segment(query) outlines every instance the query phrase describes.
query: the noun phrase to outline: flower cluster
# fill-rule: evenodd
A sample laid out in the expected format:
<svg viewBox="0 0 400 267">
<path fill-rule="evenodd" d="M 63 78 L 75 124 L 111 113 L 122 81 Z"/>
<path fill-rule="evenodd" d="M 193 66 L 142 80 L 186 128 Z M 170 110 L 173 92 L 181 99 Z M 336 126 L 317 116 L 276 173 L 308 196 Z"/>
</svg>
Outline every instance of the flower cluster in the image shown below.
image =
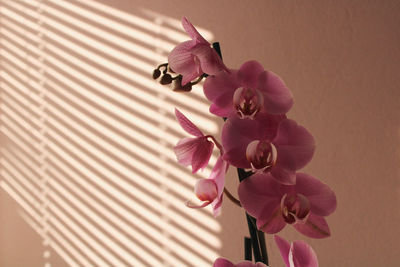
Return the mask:
<svg viewBox="0 0 400 267">
<path fill-rule="evenodd" d="M 203 203 L 196 205 L 187 201 L 187 207 L 200 208 L 211 205 L 216 217 L 220 214 L 225 182 L 225 175 L 230 165 L 245 171 L 250 175 L 241 181 L 238 190 L 240 205 L 250 215 L 254 218 L 258 229 L 268 234 L 276 234 L 289 224 L 305 236 L 313 238 L 324 238 L 330 236 L 330 231 L 325 218 L 336 209 L 336 198 L 334 193 L 328 186 L 312 176 L 298 171 L 311 161 L 315 148 L 314 138 L 308 130 L 286 115 L 294 103 L 292 93 L 279 76 L 271 71 L 265 70 L 259 62 L 253 60 L 245 62 L 239 69 L 232 69 L 225 66 L 216 50 L 204 39 L 187 19 L 183 18 L 181 23 L 191 39 L 176 46 L 168 56 L 168 63 L 163 64 L 154 71 L 153 76 L 157 80 L 161 74 L 160 67 L 164 68 L 160 83 L 167 84 L 175 82 L 173 86 L 174 90 L 190 91 L 192 85 L 206 77 L 203 87 L 205 96 L 211 103 L 209 111 L 224 120 L 219 144 L 216 137 L 205 134 L 176 108 L 175 115 L 180 125 L 191 136 L 180 140 L 174 149 L 178 162 L 185 166 L 191 166 L 193 173 L 205 168 L 208 164 L 215 146 L 219 151 L 219 156 L 209 178 L 197 180 L 194 191 L 197 197 Z M 287 266 L 319 266 L 314 252 L 304 241 L 296 241 L 291 244 L 278 236 L 274 238 Z M 266 266 L 260 262 L 254 264 L 249 261 L 244 261 L 235 265 L 222 257 L 214 262 L 214 267 L 233 266 Z"/>
</svg>

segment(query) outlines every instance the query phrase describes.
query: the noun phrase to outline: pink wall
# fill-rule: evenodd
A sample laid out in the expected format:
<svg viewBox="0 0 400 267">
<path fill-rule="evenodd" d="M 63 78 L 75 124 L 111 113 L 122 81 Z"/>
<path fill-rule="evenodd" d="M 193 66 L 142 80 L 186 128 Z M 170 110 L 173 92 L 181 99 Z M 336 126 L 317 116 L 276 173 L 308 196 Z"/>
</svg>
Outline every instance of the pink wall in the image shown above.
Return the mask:
<svg viewBox="0 0 400 267">
<path fill-rule="evenodd" d="M 210 30 L 221 44 L 224 61 L 229 67 L 236 68 L 247 59 L 257 59 L 267 68 L 279 74 L 291 89 L 295 97 L 295 106 L 288 115 L 304 125 L 314 134 L 317 144 L 316 154 L 312 162 L 305 170 L 326 182 L 337 192 L 338 210 L 327 219 L 332 229 L 332 237 L 325 240 L 308 240 L 317 252 L 321 266 L 393 266 L 400 263 L 399 248 L 400 232 L 397 225 L 400 220 L 400 209 L 397 204 L 400 200 L 400 83 L 398 77 L 400 62 L 400 6 L 398 1 L 201 1 L 145 1 L 132 3 L 127 1 L 114 1 L 114 6 L 127 10 L 134 10 L 141 7 L 179 19 L 185 15 L 197 26 Z M 246 233 L 246 226 L 236 220 L 243 217 L 242 212 L 226 201 L 221 221 L 223 226 L 222 238 L 225 244 L 220 255 L 239 260 L 242 256 L 242 237 L 236 233 Z M 269 246 L 273 266 L 283 266 L 273 245 Z M 289 228 L 283 234 L 290 239 L 305 239 Z M 228 179 L 236 182 L 234 171 Z"/>
<path fill-rule="evenodd" d="M 398 1 L 228 1 L 145 1 L 115 0 L 101 2 L 126 12 L 139 13 L 146 9 L 177 19 L 187 16 L 195 25 L 213 32 L 215 40 L 220 42 L 225 63 L 232 68 L 237 68 L 246 60 L 255 59 L 282 77 L 294 94 L 295 105 L 288 115 L 309 129 L 315 136 L 317 148 L 313 161 L 305 170 L 329 184 L 336 192 L 338 201 L 337 211 L 328 218 L 333 237 L 323 240 L 313 240 L 305 238 L 288 227 L 281 235 L 291 240 L 304 238 L 311 244 L 317 253 L 321 266 L 395 266 L 400 263 L 398 223 L 400 219 L 400 209 L 397 204 L 400 200 L 400 83 L 397 75 L 400 65 L 400 6 Z M 41 241 L 19 218 L 10 199 L 2 193 L 0 250 L 2 266 L 41 266 Z M 242 236 L 247 233 L 243 212 L 225 200 L 222 216 L 218 220 L 222 225 L 221 239 L 224 243 L 219 255 L 238 261 L 242 258 Z M 275 247 L 268 237 L 268 248 L 272 266 L 284 266 Z M 234 171 L 230 171 L 228 178 L 228 186 L 233 191 L 238 182 Z M 61 261 L 55 255 L 53 266 L 62 266 Z M 16 250 L 10 243 L 24 250 Z"/>
</svg>

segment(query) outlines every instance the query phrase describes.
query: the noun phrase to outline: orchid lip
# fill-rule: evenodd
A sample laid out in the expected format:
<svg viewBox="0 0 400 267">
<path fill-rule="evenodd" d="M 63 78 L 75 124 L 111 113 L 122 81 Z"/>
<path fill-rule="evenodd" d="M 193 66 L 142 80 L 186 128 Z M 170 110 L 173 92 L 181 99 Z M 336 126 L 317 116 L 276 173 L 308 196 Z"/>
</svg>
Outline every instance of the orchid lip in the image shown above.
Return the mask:
<svg viewBox="0 0 400 267">
<path fill-rule="evenodd" d="M 253 119 L 263 106 L 264 100 L 262 93 L 258 90 L 249 88 L 238 87 L 235 91 L 233 97 L 233 104 L 235 109 L 238 116 L 242 119 L 248 118 Z"/>
<path fill-rule="evenodd" d="M 276 147 L 271 142 L 265 141 L 254 140 L 247 145 L 246 152 L 246 159 L 250 162 L 251 168 L 253 172 L 264 172 L 269 170 L 275 165 L 277 157 L 277 152 Z"/>
<path fill-rule="evenodd" d="M 295 224 L 297 223 L 304 224 L 307 220 L 310 214 L 310 205 L 309 201 L 305 196 L 301 194 L 291 193 L 287 193 L 282 196 L 281 202 L 281 209 L 282 215 L 286 223 L 291 224 Z"/>
</svg>

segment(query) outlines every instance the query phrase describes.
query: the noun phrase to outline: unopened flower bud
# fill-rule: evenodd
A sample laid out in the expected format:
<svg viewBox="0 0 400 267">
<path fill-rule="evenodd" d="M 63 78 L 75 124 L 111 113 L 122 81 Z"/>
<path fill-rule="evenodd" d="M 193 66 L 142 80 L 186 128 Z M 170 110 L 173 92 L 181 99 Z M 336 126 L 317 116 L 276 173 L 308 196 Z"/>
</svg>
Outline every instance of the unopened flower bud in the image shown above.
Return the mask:
<svg viewBox="0 0 400 267">
<path fill-rule="evenodd" d="M 164 74 L 161 78 L 160 84 L 161 83 L 162 85 L 166 85 L 171 83 L 172 82 L 172 78 L 170 74 Z"/>
<path fill-rule="evenodd" d="M 182 85 L 182 76 L 180 75 L 175 79 L 174 79 L 172 83 L 173 89 L 174 91 L 179 92 L 187 92 L 191 91 L 192 87 L 192 84 L 190 82 L 183 86 Z"/>
<path fill-rule="evenodd" d="M 153 79 L 156 79 L 160 77 L 161 73 L 162 72 L 158 69 L 155 69 L 153 72 L 152 77 L 153 75 Z"/>
</svg>

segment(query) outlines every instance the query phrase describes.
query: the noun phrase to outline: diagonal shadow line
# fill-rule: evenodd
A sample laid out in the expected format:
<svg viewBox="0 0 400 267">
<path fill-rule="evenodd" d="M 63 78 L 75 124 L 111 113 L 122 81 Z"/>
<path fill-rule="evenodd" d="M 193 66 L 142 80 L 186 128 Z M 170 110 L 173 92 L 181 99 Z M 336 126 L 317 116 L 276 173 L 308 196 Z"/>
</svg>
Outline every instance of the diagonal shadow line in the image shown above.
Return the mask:
<svg viewBox="0 0 400 267">
<path fill-rule="evenodd" d="M 113 214 L 112 210 L 116 208 L 116 204 L 108 203 L 107 206 L 113 209 L 107 209 L 97 202 L 99 201 L 106 203 L 104 195 L 85 181 L 78 176 L 66 173 L 66 172 L 57 166 L 59 163 L 53 163 L 51 170 L 57 169 L 58 174 L 60 177 L 57 176 L 51 171 L 54 177 L 61 183 L 72 191 L 76 197 L 86 201 L 88 205 L 107 221 L 114 224 L 118 230 L 119 228 L 126 233 L 126 235 L 131 237 L 137 240 L 142 236 L 141 240 L 143 245 L 150 247 L 149 242 L 154 245 L 154 241 L 162 245 L 159 234 L 161 233 L 157 230 L 162 230 L 162 226 L 152 223 L 151 227 L 142 222 L 137 224 L 145 227 L 145 229 L 140 229 L 143 231 L 132 233 L 132 220 L 126 220 L 123 218 L 119 218 L 117 214 Z M 98 201 L 89 201 L 89 199 L 93 199 L 92 194 Z M 160 255 L 167 258 L 168 254 L 164 255 L 161 250 Z M 142 217 L 141 214 L 137 214 L 134 218 L 136 221 L 138 216 Z M 146 238 L 152 240 L 143 244 Z M 71 179 L 62 179 L 62 177 L 68 177 Z M 88 191 L 81 191 L 84 187 Z M 147 237 L 143 240 L 143 235 Z M 153 234 L 148 234 L 152 232 L 156 232 Z M 170 259 L 170 261 L 174 261 Z"/>
<path fill-rule="evenodd" d="M 149 49 L 150 42 L 143 42 L 139 36 L 123 34 L 124 33 L 119 32 L 112 28 L 104 27 L 102 21 L 103 17 L 98 17 L 94 14 L 88 14 L 88 16 L 84 16 L 76 11 L 72 11 L 66 8 L 66 5 L 73 5 L 69 3 L 53 2 L 45 7 L 46 15 L 59 22 L 63 22 L 71 28 L 95 40 L 115 49 L 117 49 L 122 53 L 129 55 L 136 58 L 146 65 L 154 65 L 156 61 L 164 59 L 160 54 L 154 52 L 154 49 Z M 99 27 L 99 25 L 103 25 L 103 27 Z"/>
<path fill-rule="evenodd" d="M 58 185 L 54 180 L 49 180 L 50 190 L 49 196 L 53 212 L 55 208 L 63 210 L 62 215 L 59 212 L 51 213 L 56 214 L 72 229 L 79 238 L 81 242 L 90 246 L 93 253 L 99 255 L 115 265 L 115 264 L 122 265 L 118 261 L 123 261 L 127 263 L 134 257 L 137 257 L 146 260 L 144 256 L 146 252 L 142 250 L 140 254 L 130 249 L 129 252 L 125 249 L 117 245 L 116 240 L 116 235 L 115 230 L 111 236 L 112 229 L 106 227 L 103 222 L 84 205 L 76 201 L 72 197 L 66 190 Z M 147 262 L 150 264 L 154 264 L 154 260 L 153 262 Z"/>
<path fill-rule="evenodd" d="M 23 199 L 29 203 L 37 203 L 37 197 L 31 196 L 33 195 L 29 193 L 30 191 L 31 190 L 27 188 L 25 184 L 21 183 L 21 178 L 17 177 L 18 173 L 16 176 L 15 172 L 9 170 L 9 169 L 6 164 L 2 164 L 3 171 L 2 175 L 4 175 L 4 181 L 5 181 L 19 192 L 19 196 Z M 33 205 L 32 204 L 31 208 L 33 212 L 41 213 L 40 211 L 40 207 Z"/>
<path fill-rule="evenodd" d="M 175 98 L 171 98 L 171 101 L 179 103 L 180 105 L 184 105 L 186 110 L 187 109 L 192 110 L 192 113 L 197 113 L 200 111 L 196 109 L 193 109 L 193 106 L 187 105 L 186 105 L 185 101 L 177 101 L 177 99 Z M 91 47 L 90 51 L 92 51 L 94 49 L 100 53 L 102 52 L 95 47 Z M 73 36 L 69 36 L 76 39 L 73 40 L 76 42 L 80 42 L 80 40 Z M 200 102 L 204 102 L 205 101 L 203 97 L 202 97 L 198 99 Z M 191 96 L 191 100 L 194 97 L 200 97 L 195 95 L 197 94 L 192 94 Z M 65 35 L 65 33 L 58 31 L 61 35 Z M 152 82 L 153 81 L 148 78 L 146 79 L 150 82 Z M 109 71 L 113 72 L 114 71 L 112 67 Z M 147 89 L 153 90 L 155 89 L 151 88 L 151 87 Z M 22 16 L 27 15 L 25 14 L 19 14 Z M 52 30 L 57 31 L 56 27 Z M 84 42 L 80 45 L 85 46 Z M 135 80 L 131 80 L 130 82 L 135 82 Z M 9 19 L 14 19 L 11 17 L 9 17 Z M 48 35 L 52 33 L 50 32 L 48 32 Z M 13 11 L 17 12 L 19 11 L 15 10 Z M 114 73 L 117 75 L 118 75 L 118 73 Z M 13 13 L 16 15 L 18 14 Z M 18 23 L 17 21 L 14 22 Z M 207 108 L 203 109 L 206 110 Z M 90 58 L 87 59 L 90 60 Z"/>
<path fill-rule="evenodd" d="M 72 94 L 72 92 L 76 91 L 72 88 L 69 89 L 72 89 L 68 91 L 68 94 Z M 144 142 L 139 143 L 137 144 L 139 147 L 143 145 Z M 82 105 L 77 105 L 78 107 L 76 108 L 81 109 L 82 107 Z M 114 128 L 113 125 L 109 125 L 107 126 L 111 128 L 111 129 Z M 75 105 L 73 104 L 77 101 L 75 100 L 74 100 L 72 104 Z M 63 85 L 64 88 L 67 85 Z M 126 137 L 127 138 L 131 139 L 132 138 Z M 92 116 L 94 115 L 92 112 Z M 63 92 L 64 94 L 66 93 L 64 92 Z M 86 110 L 85 113 L 87 113 Z M 74 98 L 76 99 L 78 98 Z M 84 111 L 83 109 L 82 111 Z M 124 134 L 123 132 L 122 134 Z M 151 147 L 150 149 L 152 149 Z M 50 81 L 49 82 L 50 84 Z"/>
<path fill-rule="evenodd" d="M 40 176 L 39 172 L 37 170 L 33 165 L 31 161 L 27 159 L 27 157 L 23 155 L 25 154 L 17 153 L 14 149 L 8 148 L 4 148 L 6 149 L 2 150 L 3 155 L 2 160 L 10 160 L 14 162 L 15 168 L 20 169 L 19 164 L 24 166 L 24 168 L 28 169 L 28 172 L 25 171 L 25 177 L 28 177 L 30 182 L 36 189 L 36 190 L 40 190 L 41 186 L 35 178 Z M 9 140 L 9 142 L 14 142 L 11 140 Z"/>
<path fill-rule="evenodd" d="M 188 37 L 187 33 L 182 30 L 180 23 L 179 22 L 179 27 L 168 27 L 161 33 L 157 31 L 160 25 L 156 22 L 143 18 L 137 15 L 133 15 L 132 13 L 122 12 L 110 6 L 99 4 L 101 3 L 91 2 L 80 2 L 70 3 L 68 9 L 78 13 L 81 15 L 85 12 L 96 16 L 90 17 L 95 21 L 100 21 L 100 26 L 112 31 L 116 31 L 123 35 L 136 36 L 138 32 L 146 33 L 149 34 L 141 37 L 141 39 L 150 39 L 149 36 L 154 34 L 161 35 L 159 36 L 167 41 L 159 45 L 171 48 L 177 42 L 181 42 L 187 39 Z M 150 46 L 154 47 L 154 43 L 146 43 Z M 169 48 L 165 53 L 170 51 Z M 63 8 L 67 8 L 65 4 Z"/>
<path fill-rule="evenodd" d="M 38 184 L 37 182 L 33 181 L 33 179 L 23 179 L 20 177 L 26 177 L 30 175 L 26 171 L 23 167 L 17 165 L 15 162 L 8 158 L 7 160 L 5 159 L 1 164 L 3 168 L 6 172 L 13 177 L 14 181 L 17 181 L 21 187 L 25 188 L 26 191 L 30 192 L 29 194 L 32 198 L 30 203 L 34 203 L 34 207 L 39 210 L 40 210 L 40 205 L 37 203 L 40 203 L 41 195 L 41 189 Z"/>
<path fill-rule="evenodd" d="M 150 219 L 145 216 L 143 217 L 147 220 L 148 220 Z M 75 167 L 71 166 L 68 168 L 71 169 Z M 123 214 L 124 218 L 127 214 L 125 214 L 127 213 Z M 114 204 L 113 206 L 109 206 L 111 207 L 114 207 L 115 208 Z M 152 223 L 152 221 L 149 221 L 149 223 Z M 83 176 L 81 175 L 83 174 L 79 175 L 77 176 Z M 130 205 L 129 208 L 132 208 Z M 64 150 L 65 152 L 65 149 Z"/>
<path fill-rule="evenodd" d="M 97 189 L 93 188 L 89 194 L 96 194 L 96 196 L 102 203 L 111 208 L 121 216 L 125 222 L 130 223 L 133 221 L 141 220 L 141 221 L 145 220 L 147 223 L 136 222 L 140 225 L 145 228 L 147 232 L 151 233 L 152 230 L 146 225 L 151 225 L 151 227 L 155 227 L 161 231 L 165 229 L 165 225 L 161 224 L 155 224 L 156 219 L 152 219 L 147 216 L 147 217 L 134 209 L 132 209 L 133 205 L 128 205 L 125 203 L 120 204 L 116 204 L 112 198 L 113 197 L 109 198 L 105 195 L 101 195 Z M 89 178 L 88 181 L 92 179 L 88 177 L 84 179 L 79 177 L 85 177 L 85 174 L 81 173 L 76 175 L 71 173 L 67 175 L 77 182 L 78 182 L 79 186 L 86 188 L 90 186 L 86 180 Z M 68 170 L 74 170 L 75 173 L 80 171 L 74 166 L 67 163 L 63 163 L 68 165 Z M 57 169 L 61 169 L 58 167 L 61 163 L 52 162 Z M 132 211 L 136 215 L 131 218 Z M 123 208 L 121 209 L 114 210 L 118 207 Z M 99 181 L 93 181 L 98 184 Z M 157 235 L 152 237 L 157 238 Z M 60 161 L 64 159 L 59 158 Z M 126 209 L 130 210 L 128 213 Z M 175 230 L 172 232 L 176 232 Z"/>
<path fill-rule="evenodd" d="M 103 174 L 96 171 L 98 170 L 92 170 L 93 171 L 96 173 L 98 173 L 96 174 L 101 176 Z M 93 169 L 93 166 L 92 168 L 89 164 L 89 167 L 91 167 L 91 169 Z M 113 180 L 112 182 L 115 184 L 115 183 Z M 79 155 L 75 155 L 78 156 L 79 158 Z M 64 149 L 65 151 L 65 148 Z M 82 158 L 82 157 L 81 156 L 81 158 Z M 117 186 L 118 186 L 118 185 L 117 184 Z M 130 192 L 129 191 L 129 193 L 130 193 Z"/>
<path fill-rule="evenodd" d="M 71 254 L 60 247 L 62 241 L 60 242 L 54 238 L 50 237 L 49 233 L 45 234 L 44 235 L 42 227 L 37 224 L 31 217 L 28 213 L 24 210 L 20 212 L 22 219 L 26 221 L 31 228 L 44 240 L 48 243 L 51 248 L 66 262 L 68 266 L 79 266 L 79 265 L 75 260 Z M 52 228 L 52 232 L 56 231 Z"/>
<path fill-rule="evenodd" d="M 18 106 L 18 100 L 14 97 L 16 96 L 12 95 L 8 92 L 7 93 L 3 94 L 9 98 L 7 101 L 3 101 L 3 109 L 7 112 L 3 114 L 6 115 L 15 122 L 18 121 L 18 125 L 22 126 L 21 127 L 26 129 L 26 133 L 31 137 L 30 139 L 37 142 L 38 144 L 40 141 L 40 136 L 38 136 L 38 132 L 36 128 L 36 124 L 31 120 L 31 123 L 26 123 L 24 116 L 21 112 L 22 108 L 20 108 L 23 106 Z M 10 105 L 9 101 L 13 101 L 17 107 L 20 107 L 19 109 L 15 107 L 10 106 Z M 11 108 L 12 112 L 8 111 Z M 17 120 L 16 117 L 20 117 Z M 6 81 L 5 84 L 7 83 Z"/>
<path fill-rule="evenodd" d="M 56 231 L 62 236 L 57 238 L 60 240 L 64 240 L 69 246 L 71 250 L 82 254 L 79 258 L 83 261 L 89 261 L 90 263 L 84 266 L 97 266 L 96 261 L 102 261 L 92 250 L 90 246 L 86 243 L 88 238 L 86 232 L 82 230 L 78 229 L 76 224 L 72 223 L 73 221 L 70 217 L 65 215 L 67 212 L 62 213 L 58 207 L 51 201 L 49 204 L 48 211 L 51 215 L 48 220 L 49 228 L 49 232 L 51 236 L 53 229 L 57 229 Z M 116 260 L 121 264 L 122 266 L 121 261 Z M 93 242 L 95 247 L 96 243 Z M 51 200 L 50 196 L 48 200 Z M 75 233 L 78 232 L 78 234 Z"/>
<path fill-rule="evenodd" d="M 19 205 L 26 213 L 25 212 L 26 215 L 22 217 L 29 220 L 28 223 L 32 226 L 36 226 L 34 230 L 38 232 L 43 239 L 48 241 L 52 243 L 51 244 L 52 246 L 56 245 L 53 248 L 57 249 L 58 252 L 63 252 L 64 250 L 60 251 L 62 250 L 55 244 L 54 245 L 54 240 L 49 240 L 49 236 L 44 234 L 41 226 L 40 227 L 37 225 L 41 225 L 41 216 L 40 215 L 33 212 L 30 207 L 30 204 L 21 198 L 19 194 L 12 188 L 12 186 L 7 183 L 3 181 L 2 183 L 1 181 L 1 186 Z M 67 258 L 66 262 L 71 262 L 75 263 L 71 266 L 76 266 L 78 265 L 69 258 Z M 61 253 L 60 255 L 64 255 L 65 257 L 65 253 Z M 64 246 L 68 248 L 68 244 Z M 61 240 L 61 243 L 66 243 Z M 87 263 L 86 266 L 88 266 Z"/>
<path fill-rule="evenodd" d="M 3 133 L 6 133 L 11 131 L 18 139 L 22 140 L 26 148 L 29 148 L 29 150 L 25 149 L 25 152 L 29 155 L 30 155 L 34 158 L 38 153 L 39 152 L 32 150 L 35 149 L 34 147 L 30 146 L 31 141 L 30 138 L 27 138 L 27 134 L 23 131 L 19 131 L 21 130 L 21 126 L 18 125 L 20 124 L 16 124 L 18 122 L 12 118 L 10 118 L 5 121 L 9 122 L 11 119 L 11 122 L 18 126 L 13 126 L 15 127 L 9 126 L 4 126 L 4 128 L 2 130 Z"/>
<path fill-rule="evenodd" d="M 66 148 L 63 148 L 64 152 Z M 182 218 L 178 219 L 181 220 L 182 220 Z M 140 201 L 142 200 L 140 199 L 139 199 Z M 187 218 L 184 219 L 187 220 Z M 150 207 L 153 208 L 155 207 Z M 147 204 L 146 202 L 145 204 Z M 81 163 L 82 163 L 82 162 L 81 161 Z M 204 220 L 204 217 L 203 218 Z"/>
</svg>

